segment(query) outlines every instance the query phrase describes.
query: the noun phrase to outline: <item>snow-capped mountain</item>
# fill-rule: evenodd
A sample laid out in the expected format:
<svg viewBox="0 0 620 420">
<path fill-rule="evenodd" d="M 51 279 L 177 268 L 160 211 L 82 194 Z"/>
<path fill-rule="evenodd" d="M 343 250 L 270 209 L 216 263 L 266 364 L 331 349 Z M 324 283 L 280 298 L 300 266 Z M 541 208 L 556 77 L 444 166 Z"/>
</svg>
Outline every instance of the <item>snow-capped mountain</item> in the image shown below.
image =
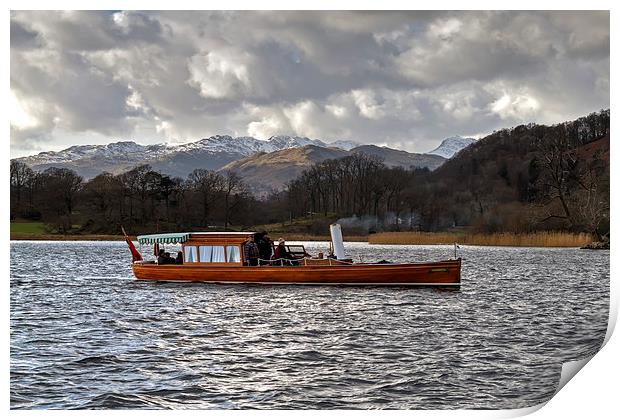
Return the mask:
<svg viewBox="0 0 620 420">
<path fill-rule="evenodd" d="M 348 151 L 357 147 L 361 147 L 361 144 L 350 141 L 344 140 L 337 140 L 339 141 L 332 142 L 326 145 L 329 147 L 334 147 L 342 149 Z"/>
<path fill-rule="evenodd" d="M 64 163 L 86 158 L 115 159 L 124 160 L 128 159 L 138 161 L 146 157 L 159 156 L 165 154 L 167 147 L 162 144 L 143 146 L 131 141 L 119 141 L 121 142 L 112 143 L 105 145 L 85 145 L 73 146 L 58 152 L 43 152 L 33 156 L 18 158 L 25 163 L 31 165 L 35 165 L 49 163 Z"/>
<path fill-rule="evenodd" d="M 263 152 L 269 153 L 269 152 L 291 148 L 302 147 L 308 145 L 315 145 L 328 148 L 327 144 L 319 140 L 313 140 L 303 137 L 281 136 L 274 136 L 265 141 L 256 139 L 252 137 L 233 137 L 226 135 L 217 135 L 194 142 L 175 146 L 169 146 L 168 154 L 180 152 L 188 153 L 193 152 L 228 153 L 240 154 L 244 156 L 249 156 L 256 153 Z"/>
<path fill-rule="evenodd" d="M 121 141 L 104 145 L 89 145 L 73 146 L 58 152 L 43 152 L 36 155 L 16 159 L 36 170 L 44 170 L 53 166 L 70 168 L 88 179 L 104 171 L 116 174 L 127 170 L 139 164 L 149 164 L 155 169 L 176 176 L 184 177 L 195 168 L 218 169 L 230 162 L 262 152 L 266 153 L 311 145 L 322 147 L 336 147 L 347 151 L 360 145 L 349 141 L 340 141 L 329 143 L 304 137 L 290 136 L 274 136 L 266 140 L 259 140 L 252 137 L 234 137 L 226 135 L 217 135 L 190 143 L 175 145 L 165 144 L 141 145 L 131 141 Z"/>
<path fill-rule="evenodd" d="M 181 152 L 201 152 L 208 151 L 214 153 L 236 153 L 248 156 L 260 152 L 270 153 L 274 151 L 311 145 L 323 147 L 336 147 L 344 150 L 348 150 L 361 145 L 350 141 L 338 141 L 331 143 L 326 143 L 322 141 L 303 137 L 289 136 L 274 136 L 265 141 L 256 139 L 252 137 L 233 137 L 226 135 L 217 135 L 194 142 L 179 145 L 159 144 L 143 146 L 132 141 L 121 141 L 104 145 L 87 145 L 73 146 L 58 152 L 43 152 L 36 155 L 20 158 L 24 163 L 37 164 L 67 162 L 85 158 L 122 159 L 140 160 L 163 156 Z"/>
<path fill-rule="evenodd" d="M 466 138 L 459 136 L 453 136 L 443 140 L 439 147 L 427 153 L 432 154 L 440 156 L 449 159 L 455 155 L 461 150 L 470 145 L 477 140 L 473 138 Z"/>
</svg>

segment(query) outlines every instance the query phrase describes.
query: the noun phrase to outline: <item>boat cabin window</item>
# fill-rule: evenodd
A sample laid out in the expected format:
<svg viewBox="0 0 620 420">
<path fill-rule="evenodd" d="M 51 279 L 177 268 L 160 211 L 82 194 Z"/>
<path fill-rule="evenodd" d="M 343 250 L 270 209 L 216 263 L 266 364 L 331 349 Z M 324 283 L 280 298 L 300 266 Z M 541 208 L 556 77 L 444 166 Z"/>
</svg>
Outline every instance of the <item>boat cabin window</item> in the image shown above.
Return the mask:
<svg viewBox="0 0 620 420">
<path fill-rule="evenodd" d="M 225 257 L 224 250 L 224 246 L 214 245 L 216 246 L 199 246 L 200 262 L 208 262 L 206 263 L 214 262 L 212 263 L 226 262 Z"/>
<path fill-rule="evenodd" d="M 184 263 L 241 263 L 241 252 L 240 245 L 199 245 L 184 245 Z"/>
<path fill-rule="evenodd" d="M 227 261 L 227 262 L 232 263 L 239 263 L 240 261 L 240 247 L 236 245 L 229 245 L 226 247 Z"/>
<path fill-rule="evenodd" d="M 184 246 L 184 261 L 187 263 L 193 263 L 198 262 L 197 250 L 197 246 Z"/>
</svg>

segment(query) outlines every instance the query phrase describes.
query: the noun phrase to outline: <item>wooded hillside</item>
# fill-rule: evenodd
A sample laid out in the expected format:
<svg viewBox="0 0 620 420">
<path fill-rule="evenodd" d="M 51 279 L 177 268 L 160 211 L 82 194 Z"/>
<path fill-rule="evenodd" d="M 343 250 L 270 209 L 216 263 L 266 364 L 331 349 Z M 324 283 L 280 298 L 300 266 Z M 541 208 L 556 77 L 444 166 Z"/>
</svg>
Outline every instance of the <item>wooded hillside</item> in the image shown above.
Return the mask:
<svg viewBox="0 0 620 420">
<path fill-rule="evenodd" d="M 358 153 L 314 164 L 288 185 L 285 191 L 260 199 L 253 196 L 245 181 L 233 171 L 219 173 L 203 169 L 194 170 L 186 179 L 174 178 L 143 165 L 118 175 L 104 173 L 86 182 L 71 170 L 53 168 L 38 174 L 19 161 L 11 161 L 11 219 L 42 221 L 54 232 L 117 233 L 121 224 L 135 232 L 182 230 L 220 229 L 232 227 L 247 228 L 296 218 L 321 217 L 328 222 L 340 219 L 348 232 L 366 233 L 370 230 L 406 230 L 439 231 L 450 229 L 465 229 L 483 232 L 527 232 L 543 230 L 562 230 L 606 235 L 609 231 L 609 136 L 610 110 L 603 110 L 574 121 L 548 126 L 531 124 L 497 131 L 466 148 L 436 170 L 388 167 L 379 157 Z M 318 224 L 313 229 L 326 229 Z"/>
</svg>

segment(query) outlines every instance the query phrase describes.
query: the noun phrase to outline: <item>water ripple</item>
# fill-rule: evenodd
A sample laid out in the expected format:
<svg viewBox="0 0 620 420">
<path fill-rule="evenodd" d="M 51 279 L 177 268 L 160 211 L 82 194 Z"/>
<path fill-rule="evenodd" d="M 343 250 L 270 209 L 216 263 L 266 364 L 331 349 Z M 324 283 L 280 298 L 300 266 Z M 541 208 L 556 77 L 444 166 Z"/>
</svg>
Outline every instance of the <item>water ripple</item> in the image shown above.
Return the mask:
<svg viewBox="0 0 620 420">
<path fill-rule="evenodd" d="M 12 409 L 138 409 L 370 409 L 521 408 L 550 399 L 557 385 L 562 362 L 589 356 L 599 349 L 606 331 L 609 305 L 609 252 L 561 249 L 463 247 L 463 285 L 459 292 L 439 289 L 265 286 L 150 283 L 133 281 L 124 242 L 12 242 L 11 247 L 11 334 L 10 403 Z M 363 244 L 347 244 L 351 254 L 368 262 L 379 257 L 394 261 L 444 259 L 450 256 L 451 247 L 368 246 Z M 308 243 L 310 252 L 326 251 L 327 243 Z"/>
</svg>

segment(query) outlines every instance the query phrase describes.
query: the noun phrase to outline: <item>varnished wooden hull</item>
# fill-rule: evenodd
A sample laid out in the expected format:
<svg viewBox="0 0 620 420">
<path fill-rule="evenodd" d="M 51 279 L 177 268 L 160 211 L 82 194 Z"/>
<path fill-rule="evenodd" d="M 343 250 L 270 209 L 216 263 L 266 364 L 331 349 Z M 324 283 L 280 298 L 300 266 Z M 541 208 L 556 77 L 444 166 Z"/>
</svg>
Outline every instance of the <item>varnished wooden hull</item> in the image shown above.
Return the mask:
<svg viewBox="0 0 620 420">
<path fill-rule="evenodd" d="M 367 264 L 336 265 L 332 266 L 318 265 L 280 267 L 264 266 L 260 267 L 234 266 L 177 265 L 133 264 L 133 273 L 138 280 L 225 283 L 288 284 L 343 285 L 430 286 L 455 287 L 460 286 L 461 270 L 461 259 L 426 263 Z"/>
</svg>

